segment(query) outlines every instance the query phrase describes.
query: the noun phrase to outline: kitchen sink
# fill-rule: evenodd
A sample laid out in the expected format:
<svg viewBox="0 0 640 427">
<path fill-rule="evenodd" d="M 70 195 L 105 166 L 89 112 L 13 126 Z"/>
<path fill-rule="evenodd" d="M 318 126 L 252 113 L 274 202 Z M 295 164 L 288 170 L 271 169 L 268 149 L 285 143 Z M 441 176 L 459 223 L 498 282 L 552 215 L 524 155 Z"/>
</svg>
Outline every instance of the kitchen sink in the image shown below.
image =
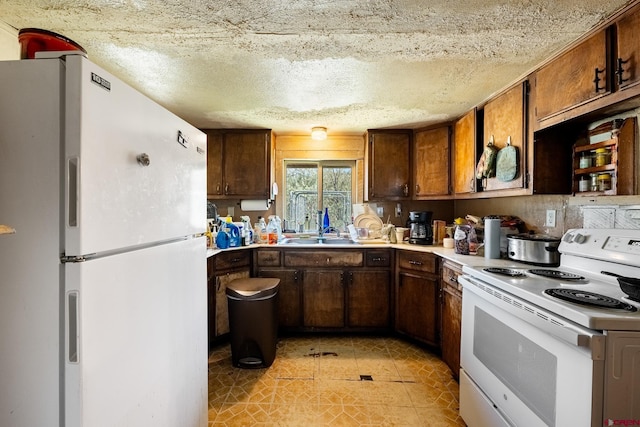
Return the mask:
<svg viewBox="0 0 640 427">
<path fill-rule="evenodd" d="M 350 239 L 332 237 L 324 238 L 320 238 L 315 236 L 313 237 L 294 237 L 285 239 L 278 244 L 283 245 L 358 245 L 361 244 Z"/>
</svg>

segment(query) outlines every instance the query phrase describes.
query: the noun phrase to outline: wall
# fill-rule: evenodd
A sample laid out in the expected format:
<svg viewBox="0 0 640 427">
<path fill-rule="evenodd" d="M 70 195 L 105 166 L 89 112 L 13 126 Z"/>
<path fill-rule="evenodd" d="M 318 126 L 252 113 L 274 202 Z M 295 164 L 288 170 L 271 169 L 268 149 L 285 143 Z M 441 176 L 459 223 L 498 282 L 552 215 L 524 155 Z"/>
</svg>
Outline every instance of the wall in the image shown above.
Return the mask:
<svg viewBox="0 0 640 427">
<path fill-rule="evenodd" d="M 0 60 L 14 60 L 20 58 L 20 48 L 19 44 L 17 40 L 18 31 L 12 27 L 0 21 Z"/>
</svg>

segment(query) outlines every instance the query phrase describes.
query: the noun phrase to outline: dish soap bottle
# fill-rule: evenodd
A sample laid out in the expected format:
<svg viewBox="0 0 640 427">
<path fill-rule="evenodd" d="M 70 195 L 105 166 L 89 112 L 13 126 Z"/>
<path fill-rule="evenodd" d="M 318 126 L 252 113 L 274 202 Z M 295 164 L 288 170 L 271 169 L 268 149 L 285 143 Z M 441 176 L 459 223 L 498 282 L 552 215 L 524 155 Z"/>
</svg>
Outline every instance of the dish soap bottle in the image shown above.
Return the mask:
<svg viewBox="0 0 640 427">
<path fill-rule="evenodd" d="M 328 229 L 330 225 L 330 221 L 327 207 L 325 207 L 325 209 L 323 221 L 323 229 L 325 232 L 329 230 Z"/>
</svg>

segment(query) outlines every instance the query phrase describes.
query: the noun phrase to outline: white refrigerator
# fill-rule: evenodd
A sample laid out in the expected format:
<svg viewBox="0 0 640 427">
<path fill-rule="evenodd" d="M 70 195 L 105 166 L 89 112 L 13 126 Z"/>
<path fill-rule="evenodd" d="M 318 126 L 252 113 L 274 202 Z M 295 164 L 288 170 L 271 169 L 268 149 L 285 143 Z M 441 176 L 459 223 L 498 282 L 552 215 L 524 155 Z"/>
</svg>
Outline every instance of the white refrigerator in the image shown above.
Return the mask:
<svg viewBox="0 0 640 427">
<path fill-rule="evenodd" d="M 207 426 L 207 365 L 206 244 L 203 235 L 206 225 L 206 135 L 80 55 L 70 54 L 55 58 L 0 62 L 0 223 L 14 228 L 17 233 L 0 235 L 0 425 L 4 427 Z"/>
</svg>

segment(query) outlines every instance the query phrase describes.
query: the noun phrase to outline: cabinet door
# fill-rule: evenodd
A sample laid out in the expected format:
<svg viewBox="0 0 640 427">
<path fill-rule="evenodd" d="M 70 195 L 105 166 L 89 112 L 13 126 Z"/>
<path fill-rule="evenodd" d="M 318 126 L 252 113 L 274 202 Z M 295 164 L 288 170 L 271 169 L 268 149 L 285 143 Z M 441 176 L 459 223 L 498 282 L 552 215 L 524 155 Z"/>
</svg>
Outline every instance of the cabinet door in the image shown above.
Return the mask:
<svg viewBox="0 0 640 427">
<path fill-rule="evenodd" d="M 388 328 L 390 324 L 390 271 L 348 271 L 347 304 L 348 327 L 365 327 Z"/>
<path fill-rule="evenodd" d="M 535 116 L 539 120 L 605 95 L 611 92 L 607 67 L 608 48 L 608 32 L 600 31 L 591 37 L 542 68 L 536 74 L 536 97 Z"/>
<path fill-rule="evenodd" d="M 414 175 L 413 198 L 417 200 L 429 199 L 435 196 L 449 195 L 450 191 L 450 155 L 449 126 L 435 129 L 416 132 L 414 137 L 413 154 L 413 165 Z"/>
<path fill-rule="evenodd" d="M 456 379 L 458 378 L 460 366 L 460 350 L 461 328 L 462 299 L 461 293 L 447 285 L 444 285 L 442 293 L 442 332 L 441 343 L 442 359 L 451 369 Z"/>
<path fill-rule="evenodd" d="M 475 168 L 476 164 L 476 110 L 474 109 L 455 122 L 453 149 L 453 190 L 455 194 L 466 194 L 476 192 Z"/>
<path fill-rule="evenodd" d="M 411 136 L 410 131 L 387 132 L 375 131 L 370 131 L 368 135 L 368 174 L 368 190 L 369 200 L 391 199 L 397 200 L 409 198 L 410 164 L 409 160 Z"/>
<path fill-rule="evenodd" d="M 437 279 L 404 272 L 399 272 L 396 293 L 396 327 L 397 331 L 435 346 L 439 345 L 438 334 L 438 283 Z"/>
<path fill-rule="evenodd" d="M 279 326 L 282 328 L 297 328 L 302 326 L 302 311 L 301 274 L 298 270 L 288 269 L 277 269 L 261 268 L 258 274 L 261 277 L 279 278 L 280 282 L 278 290 L 278 310 Z"/>
<path fill-rule="evenodd" d="M 262 198 L 270 196 L 270 131 L 260 130 L 254 131 L 229 132 L 224 134 L 223 163 L 224 188 L 223 192 L 225 196 L 241 197 L 257 197 Z"/>
<path fill-rule="evenodd" d="M 526 164 L 526 134 L 525 123 L 527 82 L 512 88 L 503 94 L 487 103 L 484 109 L 484 137 L 485 145 L 493 135 L 495 146 L 499 149 L 506 147 L 508 138 L 511 137 L 511 145 L 517 149 L 518 172 L 514 180 L 503 182 L 494 177 L 486 179 L 484 190 L 488 191 L 505 189 L 524 188 L 525 184 Z"/>
<path fill-rule="evenodd" d="M 616 74 L 615 79 L 617 87 L 621 89 L 634 85 L 640 81 L 640 10 L 623 18 L 616 24 L 617 28 L 617 45 L 618 57 L 616 60 Z"/>
<path fill-rule="evenodd" d="M 344 314 L 344 302 L 345 298 L 343 280 L 343 272 L 334 270 L 308 270 L 304 272 L 303 285 L 303 305 L 304 327 L 345 327 Z"/>
<path fill-rule="evenodd" d="M 215 335 L 218 336 L 229 332 L 229 326 L 228 305 L 226 293 L 227 284 L 236 279 L 245 278 L 250 278 L 250 273 L 248 269 L 245 270 L 227 273 L 216 276 L 216 318 Z"/>
<path fill-rule="evenodd" d="M 222 134 L 207 131 L 207 192 L 208 197 L 222 196 L 223 192 L 222 161 L 222 152 L 223 142 Z"/>
</svg>

